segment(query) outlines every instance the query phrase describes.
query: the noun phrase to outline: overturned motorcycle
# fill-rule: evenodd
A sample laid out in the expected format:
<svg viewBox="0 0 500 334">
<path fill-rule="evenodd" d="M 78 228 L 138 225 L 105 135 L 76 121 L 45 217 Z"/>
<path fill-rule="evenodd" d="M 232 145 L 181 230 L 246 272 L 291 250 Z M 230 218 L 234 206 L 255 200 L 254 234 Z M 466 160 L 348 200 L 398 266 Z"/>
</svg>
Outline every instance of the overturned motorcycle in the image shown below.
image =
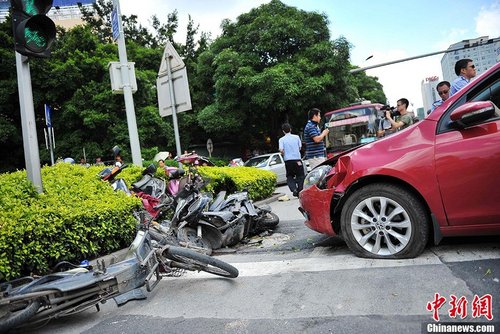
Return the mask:
<svg viewBox="0 0 500 334">
<path fill-rule="evenodd" d="M 174 214 L 170 220 L 164 220 L 162 224 L 163 229 L 174 233 L 180 243 L 203 249 L 206 254 L 210 254 L 213 250 L 228 246 L 232 246 L 242 241 L 243 239 L 265 231 L 274 229 L 279 224 L 279 217 L 271 211 L 270 206 L 266 205 L 256 206 L 250 199 L 246 190 L 226 196 L 226 191 L 219 192 L 214 199 L 209 195 L 200 191 L 207 183 L 194 169 L 190 169 L 182 180 L 180 189 L 173 202 L 175 206 Z M 169 206 L 165 204 L 158 207 Z"/>
<path fill-rule="evenodd" d="M 170 168 L 168 180 L 155 177 L 156 165 L 150 165 L 144 170 L 142 179 L 131 185 L 131 190 L 142 198 L 145 209 L 151 214 L 156 221 L 151 227 L 150 232 L 152 238 L 161 244 L 172 244 L 190 248 L 209 255 L 216 249 L 236 245 L 244 239 L 275 228 L 279 222 L 279 217 L 273 213 L 268 205 L 255 205 L 248 195 L 247 191 L 238 192 L 226 196 L 226 192 L 221 190 L 213 200 L 211 195 L 201 192 L 209 180 L 202 178 L 195 167 L 189 167 L 187 171 L 179 168 Z M 113 178 L 113 182 L 120 182 Z"/>
</svg>

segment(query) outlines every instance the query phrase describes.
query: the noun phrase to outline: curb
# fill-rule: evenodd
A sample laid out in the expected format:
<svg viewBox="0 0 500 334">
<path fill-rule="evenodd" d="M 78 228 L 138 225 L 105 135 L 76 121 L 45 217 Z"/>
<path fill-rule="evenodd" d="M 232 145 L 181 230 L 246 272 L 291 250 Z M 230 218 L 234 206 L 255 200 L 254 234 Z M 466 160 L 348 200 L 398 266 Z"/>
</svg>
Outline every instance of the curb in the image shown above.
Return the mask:
<svg viewBox="0 0 500 334">
<path fill-rule="evenodd" d="M 283 193 L 273 193 L 270 197 L 253 203 L 255 204 L 253 205 L 259 205 L 268 204 L 278 200 L 278 198 L 284 195 Z"/>
</svg>

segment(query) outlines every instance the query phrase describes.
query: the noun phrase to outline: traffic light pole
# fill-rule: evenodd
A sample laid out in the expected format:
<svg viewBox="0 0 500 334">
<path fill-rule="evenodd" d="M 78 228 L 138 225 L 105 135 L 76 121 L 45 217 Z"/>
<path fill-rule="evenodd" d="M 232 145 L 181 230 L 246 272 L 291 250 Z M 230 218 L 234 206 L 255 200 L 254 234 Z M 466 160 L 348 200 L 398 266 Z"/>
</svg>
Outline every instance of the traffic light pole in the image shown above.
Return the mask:
<svg viewBox="0 0 500 334">
<path fill-rule="evenodd" d="M 16 52 L 16 64 L 18 83 L 19 98 L 22 130 L 24 151 L 27 175 L 28 179 L 32 182 L 39 193 L 43 192 L 40 163 L 38 142 L 33 103 L 33 99 L 31 81 L 30 70 L 28 58 Z"/>
<path fill-rule="evenodd" d="M 123 92 L 126 110 L 127 120 L 133 164 L 142 167 L 142 160 L 136 120 L 134 104 L 130 79 L 126 49 L 121 18 L 121 13 L 119 4 L 119 0 L 113 0 L 114 7 L 116 8 L 119 28 L 119 36 L 117 40 L 118 44 L 119 57 L 123 88 Z"/>
</svg>

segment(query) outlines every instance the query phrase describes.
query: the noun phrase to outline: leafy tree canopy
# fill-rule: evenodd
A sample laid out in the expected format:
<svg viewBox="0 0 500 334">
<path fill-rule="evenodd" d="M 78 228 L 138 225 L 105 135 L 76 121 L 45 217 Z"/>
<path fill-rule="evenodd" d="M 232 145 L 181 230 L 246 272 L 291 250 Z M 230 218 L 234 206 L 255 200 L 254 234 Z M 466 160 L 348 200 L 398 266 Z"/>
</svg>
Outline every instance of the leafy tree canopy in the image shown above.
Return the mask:
<svg viewBox="0 0 500 334">
<path fill-rule="evenodd" d="M 377 79 L 361 74 L 349 75 L 349 42 L 343 37 L 331 41 L 326 15 L 296 9 L 277 0 L 272 1 L 241 15 L 233 22 L 225 19 L 222 23 L 222 35 L 213 40 L 189 17 L 185 44 L 172 42 L 178 27 L 178 11 L 166 14 L 167 22 L 163 24 L 157 16 L 152 17 L 152 29 L 146 29 L 138 23 L 136 16 L 122 16 L 129 60 L 135 62 L 138 90 L 134 95 L 134 100 L 141 150 L 151 153 L 158 149 L 174 151 L 175 144 L 171 118 L 160 118 L 157 105 L 156 78 L 166 40 L 170 40 L 187 65 L 193 110 L 178 115 L 181 142 L 184 149 L 193 143 L 204 143 L 209 136 L 215 141 L 230 141 L 242 147 L 276 150 L 277 140 L 281 135 L 280 124 L 285 121 L 291 122 L 295 133 L 304 126 L 308 108 L 317 107 L 325 111 L 345 106 L 361 97 L 382 103 L 386 99 Z M 97 0 L 92 9 L 82 12 L 85 25 L 66 30 L 58 28 L 57 39 L 49 59 L 30 59 L 34 106 L 42 165 L 50 162 L 50 156 L 45 147 L 44 126 L 44 104 L 52 105 L 56 144 L 56 157 L 73 157 L 78 161 L 84 150 L 90 163 L 96 156 L 102 156 L 104 160 L 111 158 L 110 147 L 121 145 L 126 161 L 129 145 L 128 130 L 123 97 L 111 93 L 108 62 L 118 60 L 117 45 L 113 42 L 110 18 L 113 3 L 109 0 Z M 24 158 L 19 107 L 19 100 L 11 21 L 9 16 L 0 27 L 0 172 L 24 167 Z"/>
<path fill-rule="evenodd" d="M 307 110 L 313 107 L 330 110 L 350 102 L 348 94 L 349 44 L 345 38 L 330 40 L 327 17 L 323 14 L 308 12 L 286 5 L 278 0 L 274 0 L 238 17 L 235 22 L 224 21 L 222 25 L 222 35 L 213 42 L 209 49 L 198 58 L 198 70 L 203 69 L 202 76 L 198 77 L 199 86 L 213 87 L 210 96 L 203 97 L 211 102 L 198 115 L 199 124 L 213 137 L 224 138 L 234 138 L 236 134 L 246 142 L 250 137 L 258 141 L 269 136 L 274 143 L 280 135 L 280 124 L 287 120 L 297 129 L 301 128 L 307 119 Z"/>
</svg>

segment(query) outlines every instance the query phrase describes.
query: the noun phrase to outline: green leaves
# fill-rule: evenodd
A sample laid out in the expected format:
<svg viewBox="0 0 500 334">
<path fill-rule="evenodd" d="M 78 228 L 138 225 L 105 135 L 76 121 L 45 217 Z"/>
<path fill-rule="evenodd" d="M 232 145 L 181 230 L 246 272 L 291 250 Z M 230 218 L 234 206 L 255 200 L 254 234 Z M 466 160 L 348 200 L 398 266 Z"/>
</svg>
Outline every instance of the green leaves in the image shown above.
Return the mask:
<svg viewBox="0 0 500 334">
<path fill-rule="evenodd" d="M 27 178 L 24 170 L 8 174 L 0 174 L 0 252 L 0 275 L 8 279 L 32 273 L 45 274 L 51 266 L 62 260 L 77 262 L 85 258 L 91 258 L 108 253 L 128 245 L 133 238 L 135 229 L 135 220 L 130 212 L 141 207 L 140 199 L 119 192 L 114 192 L 108 183 L 100 180 L 96 175 L 103 167 L 86 167 L 61 163 L 51 167 L 43 167 L 42 172 L 44 193 L 38 194 Z M 128 182 L 134 182 L 141 176 L 141 168 L 131 167 L 121 172 Z"/>
<path fill-rule="evenodd" d="M 276 147 L 281 122 L 289 121 L 296 130 L 302 128 L 307 119 L 306 112 L 312 107 L 329 110 L 349 102 L 345 77 L 349 75 L 349 44 L 343 39 L 330 41 L 327 16 L 321 14 L 303 11 L 274 0 L 237 17 L 236 22 L 225 21 L 222 26 L 223 34 L 215 40 L 209 51 L 200 55 L 198 64 L 211 73 L 215 92 L 209 105 L 198 114 L 198 122 L 211 137 L 221 140 L 229 137 L 235 132 L 241 134 L 240 138 L 245 138 L 241 146 L 248 146 L 248 138 L 254 138 L 260 141 L 262 137 L 271 137 L 272 145 Z M 226 127 L 221 127 L 219 122 L 210 121 L 210 117 L 227 122 Z M 209 78 L 201 78 L 209 84 Z M 214 60 L 208 65 L 209 58 Z"/>
<path fill-rule="evenodd" d="M 249 197 L 254 200 L 259 200 L 270 197 L 275 189 L 276 179 L 276 175 L 272 172 L 252 167 L 199 167 L 198 169 L 201 175 L 210 179 L 210 183 L 206 186 L 206 190 L 215 194 L 222 190 L 226 190 L 229 193 L 240 191 L 247 189 L 249 194 Z"/>
</svg>

